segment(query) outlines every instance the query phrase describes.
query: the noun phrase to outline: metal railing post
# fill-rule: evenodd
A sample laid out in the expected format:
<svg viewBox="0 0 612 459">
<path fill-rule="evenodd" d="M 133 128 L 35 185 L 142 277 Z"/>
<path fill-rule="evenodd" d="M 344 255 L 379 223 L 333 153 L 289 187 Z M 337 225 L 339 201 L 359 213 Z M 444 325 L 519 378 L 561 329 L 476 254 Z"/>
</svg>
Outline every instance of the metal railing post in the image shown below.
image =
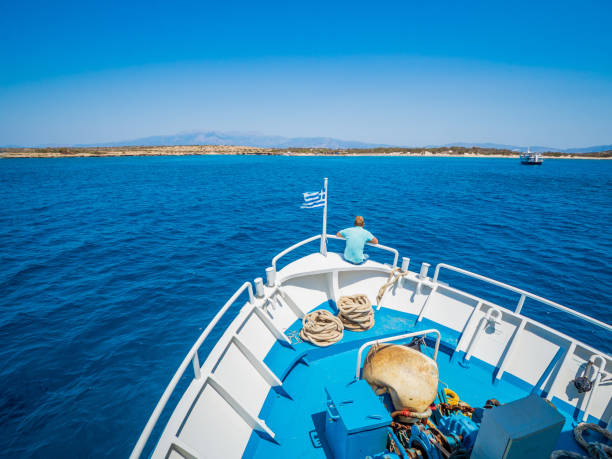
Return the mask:
<svg viewBox="0 0 612 459">
<path fill-rule="evenodd" d="M 436 265 L 435 271 L 432 280 L 433 283 L 436 283 L 438 279 L 440 269 L 442 265 L 442 264 L 438 263 L 440 264 Z"/>
<path fill-rule="evenodd" d="M 478 343 L 480 339 L 482 333 L 487 326 L 492 325 L 494 328 L 496 324 L 501 323 L 502 318 L 502 314 L 500 310 L 496 308 L 491 307 L 480 321 L 465 352 L 463 360 L 466 364 L 468 362 L 475 351 Z"/>
<path fill-rule="evenodd" d="M 249 303 L 251 304 L 254 304 L 255 300 L 252 284 L 250 282 L 246 285 L 248 285 Z"/>
<path fill-rule="evenodd" d="M 194 376 L 195 379 L 200 379 L 201 375 L 201 372 L 197 350 L 194 354 L 192 361 L 193 364 Z"/>
<path fill-rule="evenodd" d="M 520 298 L 516 308 L 515 311 L 516 314 L 520 314 L 526 298 L 526 294 L 522 294 Z"/>
</svg>

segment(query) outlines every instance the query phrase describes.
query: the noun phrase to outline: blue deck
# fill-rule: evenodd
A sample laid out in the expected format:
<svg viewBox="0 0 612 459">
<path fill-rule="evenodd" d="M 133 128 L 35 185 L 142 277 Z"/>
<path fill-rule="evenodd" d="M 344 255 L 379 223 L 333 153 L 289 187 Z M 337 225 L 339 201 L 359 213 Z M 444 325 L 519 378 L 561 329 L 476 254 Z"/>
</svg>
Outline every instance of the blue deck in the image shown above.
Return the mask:
<svg viewBox="0 0 612 459">
<path fill-rule="evenodd" d="M 354 377 L 358 349 L 364 342 L 379 338 L 436 327 L 443 336 L 437 361 L 439 369 L 440 380 L 457 393 L 461 399 L 474 407 L 483 407 L 487 399 L 495 398 L 503 404 L 525 397 L 532 392 L 532 387 L 523 381 L 510 377 L 494 382 L 494 368 L 473 358 L 467 369 L 451 357 L 460 337 L 459 333 L 426 320 L 415 325 L 415 316 L 383 308 L 375 313 L 376 323 L 372 329 L 364 332 L 345 331 L 342 341 L 325 348 L 320 348 L 305 342 L 294 344 L 293 348 L 276 342 L 264 361 L 283 381 L 285 394 L 271 390 L 258 416 L 277 434 L 274 443 L 253 433 L 243 457 L 332 457 L 322 438 L 325 415 L 325 386 L 336 383 L 349 383 Z M 567 449 L 582 452 L 581 448 L 574 442 L 572 431 L 577 422 L 571 417 L 575 414 L 572 407 L 556 404 L 566 419 L 562 434 L 557 444 L 557 449 Z M 286 332 L 299 331 L 302 325 L 300 321 L 296 321 Z M 318 307 L 336 312 L 334 303 L 325 303 Z M 433 355 L 433 349 L 430 345 L 423 351 Z M 592 423 L 598 420 L 589 419 Z"/>
</svg>

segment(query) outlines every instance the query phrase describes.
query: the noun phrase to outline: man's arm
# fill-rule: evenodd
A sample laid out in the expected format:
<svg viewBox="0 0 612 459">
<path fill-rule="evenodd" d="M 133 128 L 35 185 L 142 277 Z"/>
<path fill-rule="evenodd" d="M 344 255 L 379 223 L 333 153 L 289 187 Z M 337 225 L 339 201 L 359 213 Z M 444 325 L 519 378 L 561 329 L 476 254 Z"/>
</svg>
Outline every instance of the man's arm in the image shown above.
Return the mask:
<svg viewBox="0 0 612 459">
<path fill-rule="evenodd" d="M 378 239 L 375 237 L 374 237 L 368 241 L 366 242 L 373 244 L 378 244 Z"/>
<path fill-rule="evenodd" d="M 344 237 L 339 230 L 336 235 L 339 237 L 344 238 Z"/>
</svg>

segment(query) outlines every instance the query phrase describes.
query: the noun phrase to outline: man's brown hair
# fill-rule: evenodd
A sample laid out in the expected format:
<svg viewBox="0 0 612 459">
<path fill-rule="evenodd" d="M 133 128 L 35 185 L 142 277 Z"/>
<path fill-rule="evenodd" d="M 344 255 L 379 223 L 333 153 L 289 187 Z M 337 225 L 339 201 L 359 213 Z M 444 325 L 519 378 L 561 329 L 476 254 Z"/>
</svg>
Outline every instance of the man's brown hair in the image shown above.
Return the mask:
<svg viewBox="0 0 612 459">
<path fill-rule="evenodd" d="M 364 218 L 361 216 L 356 216 L 355 219 L 354 225 L 363 227 L 364 225 Z"/>
</svg>

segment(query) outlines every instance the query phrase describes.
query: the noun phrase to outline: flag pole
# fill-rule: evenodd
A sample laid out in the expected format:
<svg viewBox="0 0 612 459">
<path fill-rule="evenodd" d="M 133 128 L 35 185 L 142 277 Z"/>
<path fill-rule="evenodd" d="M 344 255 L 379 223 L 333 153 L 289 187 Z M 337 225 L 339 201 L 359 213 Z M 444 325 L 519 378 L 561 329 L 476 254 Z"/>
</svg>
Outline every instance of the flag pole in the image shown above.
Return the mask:
<svg viewBox="0 0 612 459">
<path fill-rule="evenodd" d="M 327 194 L 328 178 L 324 178 L 324 189 L 325 203 L 323 213 L 323 219 L 321 239 L 320 252 L 323 256 L 327 256 L 327 231 L 326 227 L 327 219 Z"/>
</svg>

